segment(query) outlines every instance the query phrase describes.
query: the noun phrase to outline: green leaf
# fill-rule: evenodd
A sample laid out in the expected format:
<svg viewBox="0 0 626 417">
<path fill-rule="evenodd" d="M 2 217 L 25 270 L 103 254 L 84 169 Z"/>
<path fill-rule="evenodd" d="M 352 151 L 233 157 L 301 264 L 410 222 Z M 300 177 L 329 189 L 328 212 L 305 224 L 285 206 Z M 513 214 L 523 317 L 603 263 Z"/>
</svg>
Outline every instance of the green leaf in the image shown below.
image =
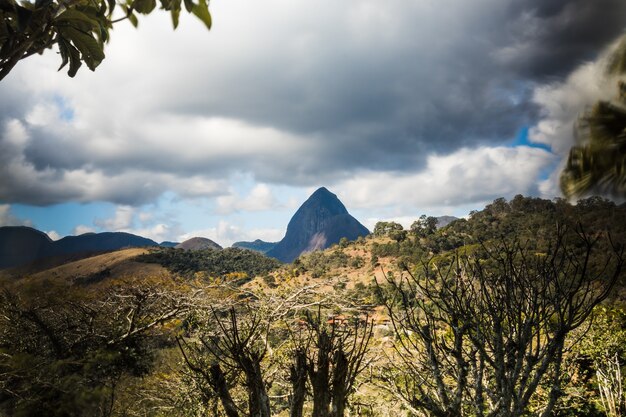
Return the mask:
<svg viewBox="0 0 626 417">
<path fill-rule="evenodd" d="M 58 69 L 59 72 L 66 64 L 67 66 L 68 60 L 69 60 L 67 47 L 65 42 L 61 38 L 59 41 L 59 51 L 62 59 L 62 63 Z"/>
<path fill-rule="evenodd" d="M 70 66 L 68 71 L 68 75 L 73 78 L 82 64 L 79 51 L 73 46 L 63 38 L 59 38 L 59 49 L 60 49 L 63 61 L 59 69 L 60 71 L 67 63 L 69 57 L 69 62 Z"/>
<path fill-rule="evenodd" d="M 206 0 L 200 0 L 198 4 L 193 7 L 192 13 L 202 21 L 208 29 L 211 29 L 212 19 L 210 13 L 208 9 L 208 4 Z"/>
<path fill-rule="evenodd" d="M 193 10 L 195 6 L 192 0 L 184 0 L 184 5 L 187 12 L 191 13 Z"/>
<path fill-rule="evenodd" d="M 71 41 L 74 46 L 80 51 L 82 59 L 92 71 L 98 66 L 105 57 L 102 45 L 98 43 L 91 33 L 82 32 L 73 27 L 70 26 L 66 27 L 60 27 L 60 35 L 67 40 Z"/>
<path fill-rule="evenodd" d="M 178 27 L 181 8 L 181 0 L 162 0 L 163 8 L 170 11 L 171 15 L 172 23 L 175 30 Z"/>
<path fill-rule="evenodd" d="M 116 5 L 116 1 L 114 0 L 107 0 L 108 6 L 108 15 L 111 16 L 114 10 Z"/>
<path fill-rule="evenodd" d="M 76 9 L 67 9 L 56 18 L 56 22 L 66 22 L 74 24 L 77 23 L 83 23 L 88 25 L 90 29 L 94 29 L 99 27 L 100 23 L 95 19 L 90 17 L 83 12 Z"/>
<path fill-rule="evenodd" d="M 153 11 L 156 6 L 156 0 L 135 0 L 133 4 L 133 8 L 139 13 L 144 14 L 148 14 Z"/>
<path fill-rule="evenodd" d="M 176 29 L 179 23 L 180 8 L 176 9 L 172 8 L 174 9 L 171 9 L 171 14 L 172 22 L 174 29 Z"/>
<path fill-rule="evenodd" d="M 109 34 L 107 29 L 103 26 L 101 26 L 100 29 L 100 38 L 103 43 L 104 43 L 108 42 L 109 38 Z"/>
<path fill-rule="evenodd" d="M 132 12 L 128 17 L 128 18 L 132 25 L 136 28 L 138 27 L 138 20 L 136 16 Z"/>
<path fill-rule="evenodd" d="M 16 6 L 18 30 L 18 31 L 23 32 L 27 29 L 31 22 L 33 13 L 33 11 L 21 6 L 17 5 Z"/>
</svg>

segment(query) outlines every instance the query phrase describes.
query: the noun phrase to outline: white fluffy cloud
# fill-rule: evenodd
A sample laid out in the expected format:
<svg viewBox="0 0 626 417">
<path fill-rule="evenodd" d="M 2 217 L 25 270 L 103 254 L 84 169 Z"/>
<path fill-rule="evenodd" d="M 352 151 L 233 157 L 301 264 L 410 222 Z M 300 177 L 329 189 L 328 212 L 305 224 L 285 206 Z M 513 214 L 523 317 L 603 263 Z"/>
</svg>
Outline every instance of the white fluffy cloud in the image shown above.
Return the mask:
<svg viewBox="0 0 626 417">
<path fill-rule="evenodd" d="M 76 236 L 88 233 L 92 233 L 96 232 L 96 228 L 92 226 L 84 225 L 80 224 L 82 225 L 78 225 L 73 229 L 72 234 Z"/>
<path fill-rule="evenodd" d="M 113 217 L 106 219 L 96 219 L 94 222 L 95 225 L 103 229 L 110 231 L 120 231 L 131 228 L 133 224 L 136 213 L 135 208 L 128 206 L 118 206 Z"/>
<path fill-rule="evenodd" d="M 62 237 L 59 233 L 54 230 L 49 230 L 51 231 L 44 232 L 54 241 L 56 241 L 62 238 Z"/>
<path fill-rule="evenodd" d="M 218 197 L 216 200 L 217 205 L 216 212 L 219 214 L 229 214 L 240 211 L 247 211 L 249 212 L 269 210 L 278 208 L 279 204 L 270 187 L 266 184 L 256 184 L 247 196 L 241 196 L 234 192 L 227 195 Z"/>
<path fill-rule="evenodd" d="M 338 194 L 345 195 L 345 205 L 354 208 L 376 208 L 392 206 L 398 206 L 398 201 L 405 206 L 396 215 L 415 213 L 425 213 L 429 208 L 456 207 L 471 203 L 480 204 L 502 196 L 511 197 L 517 194 L 537 194 L 537 182 L 542 170 L 554 162 L 554 155 L 542 149 L 521 146 L 513 148 L 505 147 L 485 147 L 474 149 L 462 149 L 449 155 L 428 157 L 426 168 L 421 172 L 409 175 L 391 172 L 365 172 L 352 179 L 338 185 Z"/>
<path fill-rule="evenodd" d="M 0 204 L 0 226 L 32 226 L 32 222 L 26 219 L 22 219 L 14 215 L 11 210 L 11 206 L 7 204 Z"/>
</svg>

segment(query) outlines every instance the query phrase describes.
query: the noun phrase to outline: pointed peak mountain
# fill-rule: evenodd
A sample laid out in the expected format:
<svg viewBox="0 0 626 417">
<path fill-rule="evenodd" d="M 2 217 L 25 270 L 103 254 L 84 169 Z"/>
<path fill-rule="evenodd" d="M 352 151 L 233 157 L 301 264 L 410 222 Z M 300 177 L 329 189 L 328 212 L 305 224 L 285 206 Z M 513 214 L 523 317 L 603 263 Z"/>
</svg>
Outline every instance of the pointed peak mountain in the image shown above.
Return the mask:
<svg viewBox="0 0 626 417">
<path fill-rule="evenodd" d="M 329 215 L 348 214 L 347 209 L 335 194 L 331 192 L 325 187 L 321 187 L 314 192 L 302 205 L 298 211 L 305 210 L 322 210 L 327 211 Z"/>
<path fill-rule="evenodd" d="M 337 196 L 324 187 L 320 187 L 298 209 L 288 224 L 285 237 L 275 246 L 267 252 L 268 256 L 274 257 L 284 262 L 291 262 L 304 252 L 320 249 L 324 249 L 339 241 L 343 236 L 351 240 L 370 234 L 368 230 L 349 214 L 346 208 Z"/>
<path fill-rule="evenodd" d="M 309 198 L 325 198 L 323 197 L 331 198 L 335 198 L 336 200 L 337 196 L 333 193 L 331 192 L 325 187 L 320 187 L 314 192 L 313 192 Z"/>
</svg>

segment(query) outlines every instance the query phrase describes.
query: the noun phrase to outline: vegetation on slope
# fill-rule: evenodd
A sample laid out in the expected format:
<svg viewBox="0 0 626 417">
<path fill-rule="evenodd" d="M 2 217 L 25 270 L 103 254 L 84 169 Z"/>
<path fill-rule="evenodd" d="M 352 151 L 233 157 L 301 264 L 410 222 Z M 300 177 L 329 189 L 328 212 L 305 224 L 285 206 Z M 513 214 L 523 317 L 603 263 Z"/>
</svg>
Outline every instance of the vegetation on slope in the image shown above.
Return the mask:
<svg viewBox="0 0 626 417">
<path fill-rule="evenodd" d="M 599 199 L 584 200 L 579 205 L 520 197 L 509 201 L 497 200 L 481 211 L 438 230 L 423 216 L 408 231 L 390 224 L 378 226 L 376 235 L 353 242 L 343 241 L 327 250 L 301 255 L 292 265 L 266 267 L 259 273 L 247 268 L 268 259 L 252 252 L 153 250 L 143 261 L 159 263 L 185 277 L 220 277 L 236 271 L 262 276 L 243 285 L 239 280 L 144 278 L 122 282 L 110 276 L 93 287 L 67 283 L 56 291 L 41 291 L 51 284 L 44 279 L 7 282 L 0 313 L 0 373 L 10 376 L 0 381 L 0 414 L 33 416 L 35 407 L 55 415 L 308 416 L 324 417 L 397 415 L 496 416 L 556 415 L 561 416 L 618 416 L 626 403 L 620 388 L 626 356 L 626 316 L 622 298 L 623 282 L 624 207 Z"/>
<path fill-rule="evenodd" d="M 152 249 L 149 253 L 139 256 L 136 260 L 147 263 L 155 263 L 163 266 L 176 274 L 188 277 L 193 277 L 199 273 L 208 278 L 222 277 L 230 274 L 243 273 L 244 277 L 250 279 L 256 276 L 265 274 L 279 267 L 281 263 L 275 259 L 267 257 L 257 252 L 236 248 L 228 248 L 221 250 L 212 249 L 192 251 L 168 248 Z"/>
</svg>

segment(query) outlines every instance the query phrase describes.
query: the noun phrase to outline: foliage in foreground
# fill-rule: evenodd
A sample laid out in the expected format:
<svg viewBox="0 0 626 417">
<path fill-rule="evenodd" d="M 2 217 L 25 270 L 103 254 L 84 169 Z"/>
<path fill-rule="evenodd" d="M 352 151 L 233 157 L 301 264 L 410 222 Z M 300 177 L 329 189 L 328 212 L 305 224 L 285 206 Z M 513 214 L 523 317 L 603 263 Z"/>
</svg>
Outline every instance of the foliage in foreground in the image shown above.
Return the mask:
<svg viewBox="0 0 626 417">
<path fill-rule="evenodd" d="M 105 59 L 104 48 L 114 24 L 127 18 L 135 27 L 138 23 L 137 14 L 150 14 L 157 6 L 156 0 L 76 0 L 72 1 L 38 0 L 34 2 L 10 0 L 1 0 L 0 5 L 0 82 L 23 59 L 36 54 L 40 54 L 56 45 L 61 58 L 61 68 L 69 64 L 68 76 L 73 77 L 84 62 L 92 71 Z M 199 18 L 207 27 L 211 28 L 211 16 L 209 12 L 207 0 L 159 0 L 160 8 L 170 13 L 174 29 L 178 26 L 180 13 L 183 9 Z M 113 16 L 116 11 L 122 12 L 121 17 Z"/>
<path fill-rule="evenodd" d="M 398 396 L 416 413 L 426 412 L 436 416 L 522 416 L 531 411 L 543 417 L 551 416 L 561 394 L 562 381 L 561 368 L 568 334 L 582 325 L 592 312 L 595 306 L 606 298 L 620 275 L 623 263 L 622 248 L 607 258 L 597 252 L 597 239 L 590 238 L 581 232 L 571 238 L 565 231 L 557 230 L 555 238 L 545 253 L 517 242 L 502 242 L 497 246 L 485 246 L 470 255 L 455 256 L 435 262 L 424 262 L 420 270 L 414 274 L 409 272 L 399 280 L 387 279 L 391 288 L 386 304 L 400 343 L 394 358 L 406 365 L 402 376 L 392 372 L 391 380 Z M 534 404 L 540 386 L 544 386 L 545 393 L 540 405 Z M 591 256 L 600 256 L 600 266 L 588 262 Z"/>
<path fill-rule="evenodd" d="M 562 192 L 569 197 L 578 197 L 594 193 L 617 196 L 622 198 L 626 196 L 626 84 L 622 81 L 618 81 L 615 97 L 607 98 L 596 103 L 580 117 L 576 126 L 577 144 L 571 148 L 566 165 L 561 174 L 560 183 Z M 626 38 L 622 40 L 611 56 L 606 75 L 622 77 L 626 74 Z"/>
</svg>

